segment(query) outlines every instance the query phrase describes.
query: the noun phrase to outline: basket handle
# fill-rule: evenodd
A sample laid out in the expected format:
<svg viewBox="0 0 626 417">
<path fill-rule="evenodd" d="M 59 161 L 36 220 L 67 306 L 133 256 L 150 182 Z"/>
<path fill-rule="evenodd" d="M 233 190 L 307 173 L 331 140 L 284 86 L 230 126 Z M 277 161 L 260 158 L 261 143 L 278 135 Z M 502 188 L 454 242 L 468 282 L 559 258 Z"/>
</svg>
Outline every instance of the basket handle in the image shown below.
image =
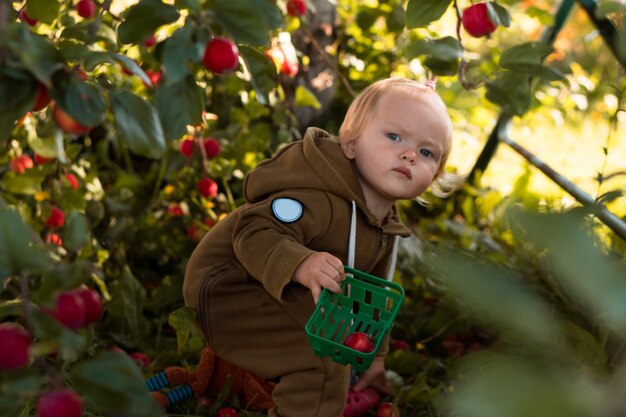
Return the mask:
<svg viewBox="0 0 626 417">
<path fill-rule="evenodd" d="M 398 284 L 381 278 L 350 267 L 345 265 L 344 266 L 345 272 L 350 274 L 354 276 L 384 287 L 388 287 L 400 293 L 403 298 L 404 296 L 404 290 L 402 286 Z"/>
</svg>

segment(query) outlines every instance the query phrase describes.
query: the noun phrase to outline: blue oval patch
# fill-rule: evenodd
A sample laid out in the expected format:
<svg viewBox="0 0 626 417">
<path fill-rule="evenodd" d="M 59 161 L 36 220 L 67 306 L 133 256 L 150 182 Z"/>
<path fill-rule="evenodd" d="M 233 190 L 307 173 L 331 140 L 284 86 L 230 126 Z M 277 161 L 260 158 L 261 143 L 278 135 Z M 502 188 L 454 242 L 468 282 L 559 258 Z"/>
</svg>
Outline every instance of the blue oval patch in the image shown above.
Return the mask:
<svg viewBox="0 0 626 417">
<path fill-rule="evenodd" d="M 272 210 L 275 217 L 280 221 L 284 223 L 291 223 L 295 222 L 300 219 L 303 213 L 303 208 L 302 204 L 298 201 L 294 199 L 286 198 L 276 198 L 272 203 Z"/>
</svg>

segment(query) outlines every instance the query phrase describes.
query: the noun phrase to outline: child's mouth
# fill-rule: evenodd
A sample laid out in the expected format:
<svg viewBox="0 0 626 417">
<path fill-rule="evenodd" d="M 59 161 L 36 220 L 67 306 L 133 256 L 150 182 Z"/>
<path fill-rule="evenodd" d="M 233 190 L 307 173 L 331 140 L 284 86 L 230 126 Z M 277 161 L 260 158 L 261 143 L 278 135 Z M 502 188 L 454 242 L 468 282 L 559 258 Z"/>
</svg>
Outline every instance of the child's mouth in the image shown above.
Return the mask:
<svg viewBox="0 0 626 417">
<path fill-rule="evenodd" d="M 403 167 L 398 167 L 400 168 L 395 168 L 394 171 L 402 174 L 408 178 L 408 179 L 412 179 L 412 175 L 411 171 L 407 168 Z"/>
</svg>

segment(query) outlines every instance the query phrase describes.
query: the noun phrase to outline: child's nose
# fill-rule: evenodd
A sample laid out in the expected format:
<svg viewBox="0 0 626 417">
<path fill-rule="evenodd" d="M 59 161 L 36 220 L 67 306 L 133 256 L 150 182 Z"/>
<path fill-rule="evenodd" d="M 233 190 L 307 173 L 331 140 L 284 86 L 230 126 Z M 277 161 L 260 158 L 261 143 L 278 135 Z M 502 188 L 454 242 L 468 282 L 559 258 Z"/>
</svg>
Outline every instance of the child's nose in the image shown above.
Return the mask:
<svg viewBox="0 0 626 417">
<path fill-rule="evenodd" d="M 405 150 L 401 155 L 401 159 L 410 162 L 411 164 L 415 162 L 416 160 L 417 155 L 416 154 L 413 150 Z"/>
</svg>

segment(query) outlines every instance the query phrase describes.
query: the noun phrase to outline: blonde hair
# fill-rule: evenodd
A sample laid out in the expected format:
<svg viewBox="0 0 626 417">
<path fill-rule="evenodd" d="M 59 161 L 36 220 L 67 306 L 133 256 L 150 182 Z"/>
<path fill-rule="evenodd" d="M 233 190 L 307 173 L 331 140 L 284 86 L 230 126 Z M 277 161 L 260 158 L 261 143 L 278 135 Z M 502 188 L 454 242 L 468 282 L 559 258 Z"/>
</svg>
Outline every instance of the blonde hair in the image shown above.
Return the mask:
<svg viewBox="0 0 626 417">
<path fill-rule="evenodd" d="M 339 130 L 339 142 L 346 142 L 356 139 L 362 134 L 376 109 L 382 97 L 391 93 L 399 93 L 408 95 L 428 105 L 441 116 L 442 121 L 447 125 L 448 134 L 443 145 L 443 152 L 437 175 L 431 186 L 432 194 L 438 197 L 448 196 L 453 190 L 457 181 L 449 174 L 445 172 L 445 166 L 451 150 L 452 138 L 452 124 L 446 106 L 441 98 L 435 91 L 432 83 L 422 83 L 402 77 L 390 77 L 376 82 L 365 88 L 353 101 L 349 107 L 343 122 Z M 423 203 L 426 201 L 418 197 L 419 201 Z"/>
</svg>

